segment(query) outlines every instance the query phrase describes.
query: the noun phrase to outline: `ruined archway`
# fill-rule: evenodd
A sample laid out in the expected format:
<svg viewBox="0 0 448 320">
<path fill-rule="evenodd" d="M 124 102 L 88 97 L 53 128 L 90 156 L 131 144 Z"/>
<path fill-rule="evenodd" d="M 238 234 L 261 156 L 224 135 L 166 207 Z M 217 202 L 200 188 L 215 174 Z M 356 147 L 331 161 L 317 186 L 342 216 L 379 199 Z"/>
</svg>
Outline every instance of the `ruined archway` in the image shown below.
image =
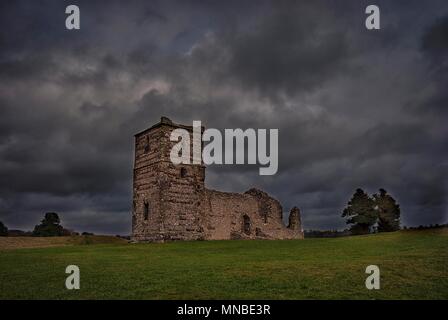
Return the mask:
<svg viewBox="0 0 448 320">
<path fill-rule="evenodd" d="M 248 235 L 250 235 L 251 231 L 251 220 L 249 216 L 248 215 L 244 215 L 243 218 L 243 232 Z"/>
</svg>

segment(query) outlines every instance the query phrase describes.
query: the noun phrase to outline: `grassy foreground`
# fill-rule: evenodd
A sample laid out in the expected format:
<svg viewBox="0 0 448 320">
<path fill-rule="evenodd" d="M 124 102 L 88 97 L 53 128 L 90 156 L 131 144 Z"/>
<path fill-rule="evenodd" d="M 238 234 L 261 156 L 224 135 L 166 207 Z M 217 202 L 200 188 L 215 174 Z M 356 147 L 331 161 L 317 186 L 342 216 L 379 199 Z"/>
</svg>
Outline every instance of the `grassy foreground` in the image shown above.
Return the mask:
<svg viewBox="0 0 448 320">
<path fill-rule="evenodd" d="M 31 248 L 39 248 L 52 247 L 65 246 L 76 245 L 99 244 L 124 244 L 128 242 L 117 237 L 109 236 L 62 236 L 60 237 L 0 237 L 0 250 Z"/>
<path fill-rule="evenodd" d="M 27 249 L 0 249 L 0 299 L 448 299 L 448 229 L 417 231 L 404 231 L 392 233 L 331 239 L 313 239 L 282 241 L 233 241 L 179 242 L 160 244 L 129 244 L 119 241 L 106 244 L 96 244 L 102 241 L 74 241 L 65 246 Z M 70 264 L 79 265 L 81 272 L 81 290 L 65 290 L 65 267 Z M 365 267 L 372 264 L 379 265 L 381 272 L 381 290 L 367 290 L 365 286 Z"/>
</svg>

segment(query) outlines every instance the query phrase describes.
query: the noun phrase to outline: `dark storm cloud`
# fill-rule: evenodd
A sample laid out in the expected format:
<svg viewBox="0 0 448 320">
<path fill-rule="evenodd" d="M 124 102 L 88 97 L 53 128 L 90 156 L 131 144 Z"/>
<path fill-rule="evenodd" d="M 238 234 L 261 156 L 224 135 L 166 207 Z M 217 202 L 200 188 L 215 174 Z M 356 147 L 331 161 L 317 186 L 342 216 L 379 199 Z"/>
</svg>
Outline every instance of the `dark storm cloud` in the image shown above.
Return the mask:
<svg viewBox="0 0 448 320">
<path fill-rule="evenodd" d="M 446 127 L 447 93 L 447 26 L 448 8 L 444 2 L 378 2 L 382 12 L 382 30 L 374 32 L 364 29 L 365 1 L 339 4 L 329 1 L 304 2 L 292 1 L 233 2 L 163 1 L 78 1 L 81 11 L 81 30 L 73 32 L 64 29 L 65 2 L 14 1 L 1 3 L 0 56 L 0 217 L 9 227 L 32 228 L 46 211 L 60 211 L 64 224 L 75 230 L 114 233 L 129 233 L 133 145 L 133 134 L 148 127 L 165 115 L 178 122 L 200 120 L 209 128 L 279 128 L 279 173 L 273 177 L 259 176 L 257 166 L 210 166 L 206 183 L 213 188 L 239 192 L 254 186 L 267 190 L 283 203 L 285 213 L 295 204 L 302 209 L 305 228 L 342 228 L 341 210 L 355 189 L 361 186 L 371 193 L 385 187 L 401 204 L 404 224 L 441 223 L 447 219 L 447 131 Z"/>
<path fill-rule="evenodd" d="M 448 36 L 448 15 L 440 18 L 431 25 L 425 32 L 422 38 L 422 50 L 426 53 L 432 56 L 441 61 L 445 60 L 448 53 L 448 43 L 446 40 Z"/>
<path fill-rule="evenodd" d="M 314 18 L 319 11 L 325 13 L 319 5 L 300 5 L 290 8 L 284 5 L 279 8 L 274 8 L 267 18 L 262 18 L 258 25 L 254 27 L 255 31 L 242 32 L 230 40 L 231 58 L 228 72 L 240 79 L 242 84 L 248 89 L 252 89 L 254 84 L 258 86 L 261 92 L 270 94 L 286 92 L 290 94 L 308 90 L 330 78 L 336 73 L 344 70 L 344 65 L 350 57 L 348 40 L 345 33 L 337 27 L 337 15 L 325 14 L 318 20 Z"/>
</svg>

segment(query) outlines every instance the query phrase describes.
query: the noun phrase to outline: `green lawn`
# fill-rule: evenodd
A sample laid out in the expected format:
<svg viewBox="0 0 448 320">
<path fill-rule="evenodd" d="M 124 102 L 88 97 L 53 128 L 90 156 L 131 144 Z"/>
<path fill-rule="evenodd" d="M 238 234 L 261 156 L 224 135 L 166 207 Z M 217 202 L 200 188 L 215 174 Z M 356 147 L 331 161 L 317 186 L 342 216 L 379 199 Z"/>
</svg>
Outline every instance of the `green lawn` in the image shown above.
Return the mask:
<svg viewBox="0 0 448 320">
<path fill-rule="evenodd" d="M 160 244 L 99 244 L 84 242 L 62 247 L 4 250 L 0 250 L 0 299 L 255 299 L 448 299 L 448 229 L 419 231 L 404 231 L 385 234 L 329 239 L 313 239 L 282 241 L 225 241 L 179 242 Z M 70 264 L 79 265 L 81 272 L 81 289 L 68 291 L 65 287 L 65 267 Z M 367 290 L 365 286 L 365 267 L 370 264 L 379 265 L 381 272 L 381 290 Z"/>
</svg>

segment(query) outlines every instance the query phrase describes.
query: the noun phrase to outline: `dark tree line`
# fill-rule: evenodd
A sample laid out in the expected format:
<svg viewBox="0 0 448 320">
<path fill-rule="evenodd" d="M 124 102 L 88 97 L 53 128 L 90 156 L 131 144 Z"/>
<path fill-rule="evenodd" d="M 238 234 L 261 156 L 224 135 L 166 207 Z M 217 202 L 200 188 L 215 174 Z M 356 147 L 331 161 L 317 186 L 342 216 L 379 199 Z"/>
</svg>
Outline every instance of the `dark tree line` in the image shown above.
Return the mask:
<svg viewBox="0 0 448 320">
<path fill-rule="evenodd" d="M 400 208 L 394 198 L 388 194 L 386 190 L 382 189 L 377 193 L 372 196 L 370 196 L 358 187 L 348 204 L 347 207 L 343 210 L 342 217 L 346 218 L 346 223 L 350 225 L 350 230 L 352 234 L 366 234 L 376 230 L 379 232 L 386 232 L 395 231 L 400 229 Z"/>
<path fill-rule="evenodd" d="M 64 228 L 60 223 L 60 219 L 58 214 L 54 212 L 47 212 L 45 215 L 43 220 L 41 220 L 41 223 L 35 226 L 33 232 L 25 232 L 18 230 L 9 230 L 0 220 L 0 236 L 16 235 L 23 236 L 30 236 L 30 235 L 38 237 L 68 236 L 73 235 L 77 235 L 77 233 Z"/>
<path fill-rule="evenodd" d="M 65 232 L 64 228 L 60 225 L 60 220 L 58 214 L 53 212 L 50 212 L 46 213 L 44 218 L 39 225 L 36 225 L 33 231 L 33 236 L 49 237 L 50 236 L 63 236 Z"/>
<path fill-rule="evenodd" d="M 350 230 L 346 229 L 341 231 L 342 230 L 338 230 L 334 229 L 335 230 L 304 230 L 305 239 L 306 238 L 328 238 L 343 237 L 350 236 L 351 234 Z"/>
<path fill-rule="evenodd" d="M 0 236 L 7 236 L 8 234 L 8 229 L 0 220 Z"/>
</svg>

